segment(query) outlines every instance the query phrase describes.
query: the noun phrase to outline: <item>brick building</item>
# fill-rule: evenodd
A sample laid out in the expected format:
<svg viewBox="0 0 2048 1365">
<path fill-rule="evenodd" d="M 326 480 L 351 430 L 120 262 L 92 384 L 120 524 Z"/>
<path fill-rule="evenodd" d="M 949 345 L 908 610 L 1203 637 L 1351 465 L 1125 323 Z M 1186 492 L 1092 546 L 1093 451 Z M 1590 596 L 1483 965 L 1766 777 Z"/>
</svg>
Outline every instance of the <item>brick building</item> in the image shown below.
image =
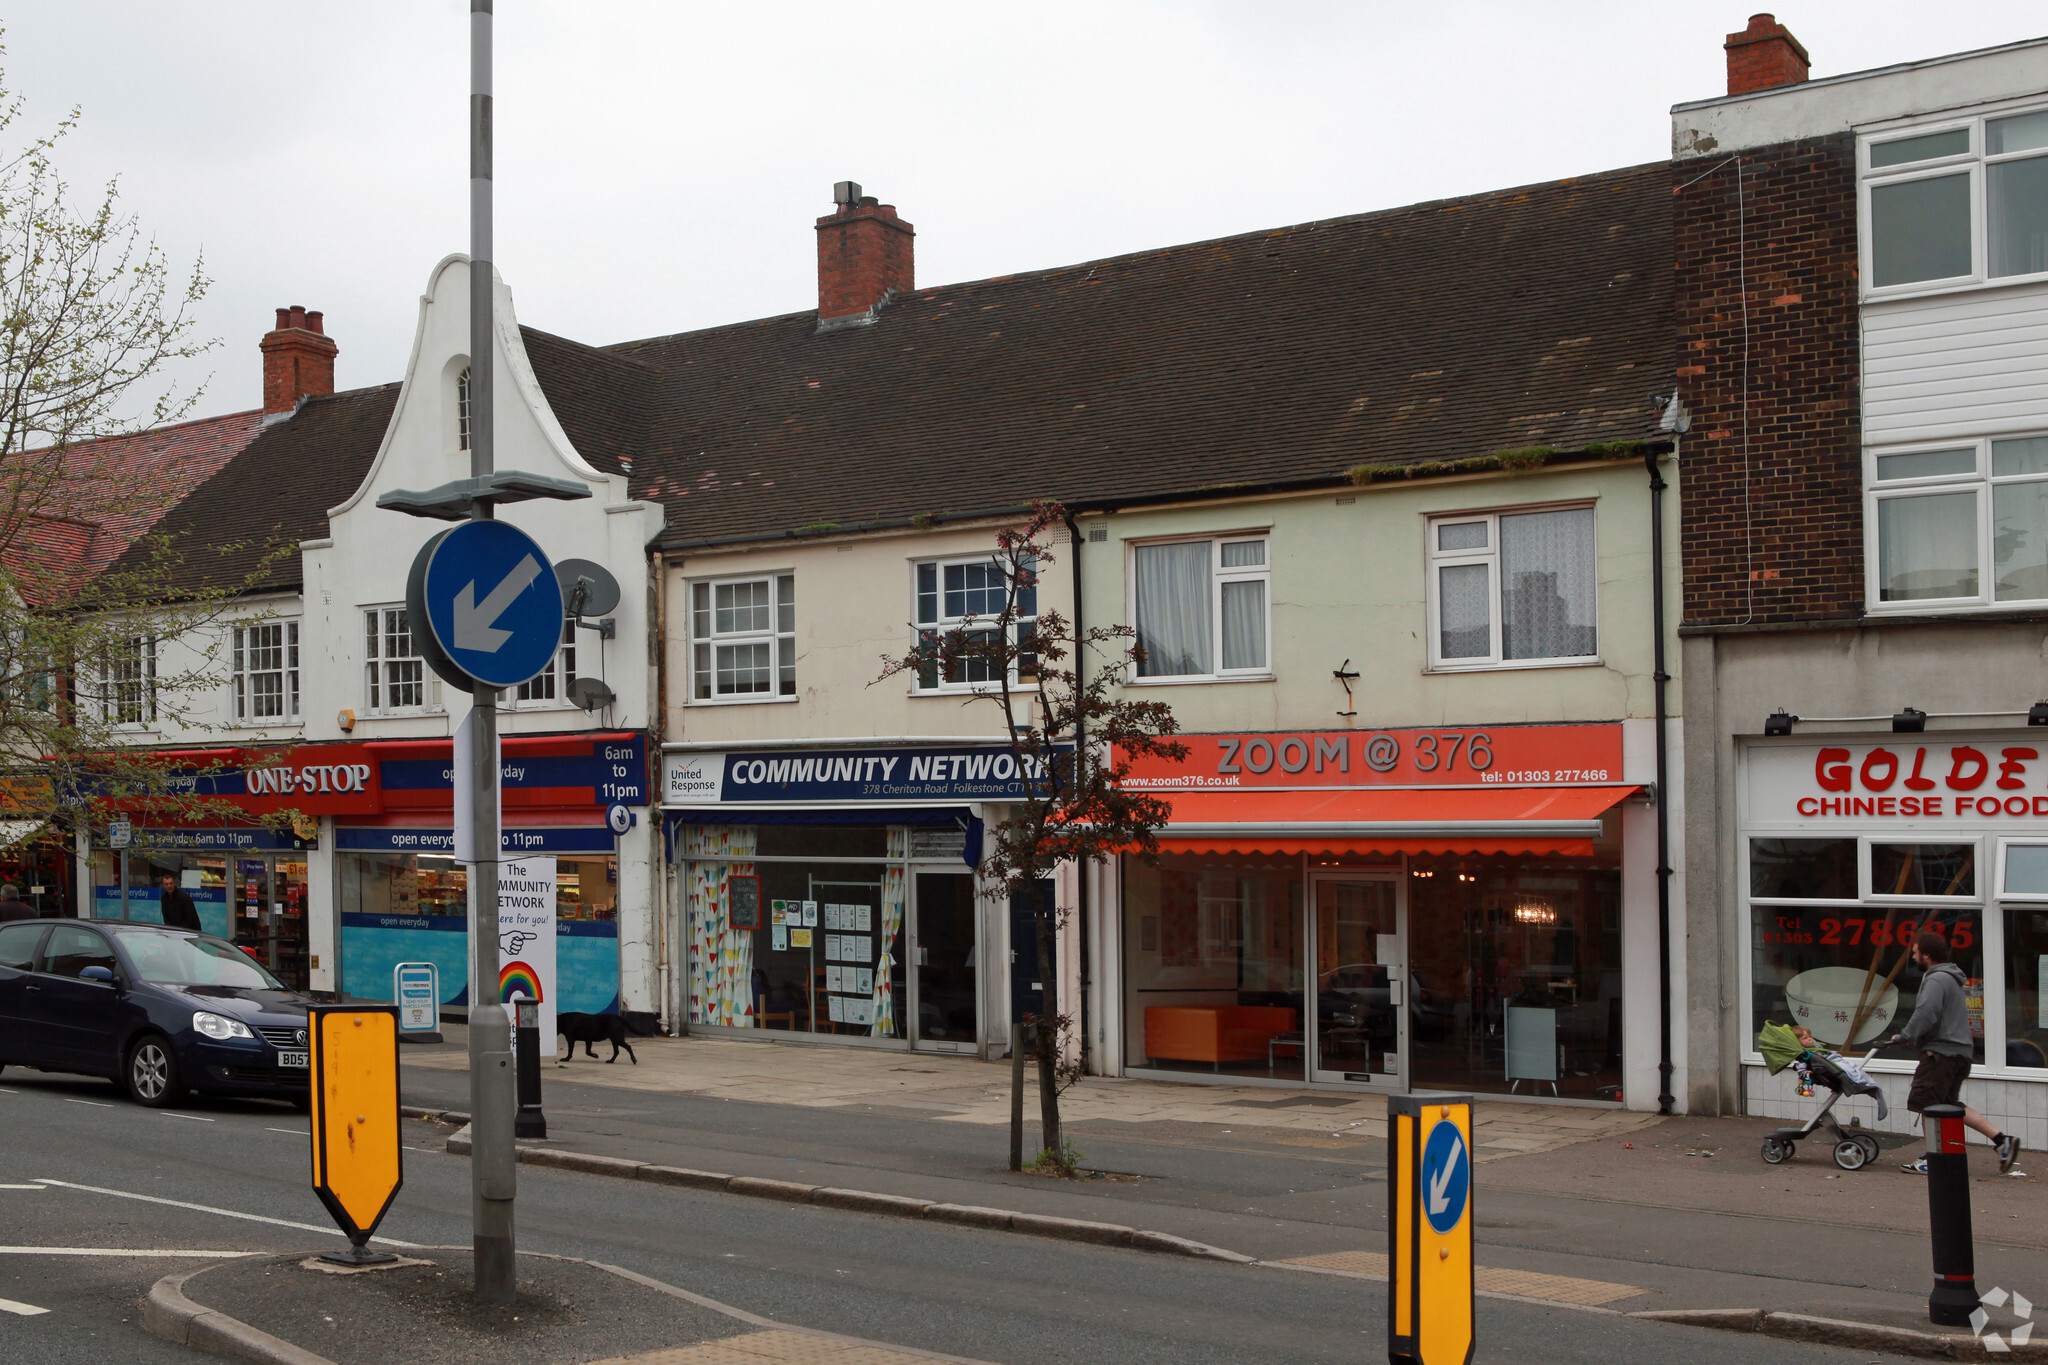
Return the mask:
<svg viewBox="0 0 2048 1365">
<path fill-rule="evenodd" d="M 1980 1052 L 1966 1098 L 2033 1144 L 2048 1140 L 2048 880 L 2031 875 L 2048 846 L 2048 765 L 2028 731 L 2048 632 L 2048 379 L 2039 360 L 2048 310 L 2048 48 L 2041 40 L 1813 81 L 1804 48 L 1767 14 L 1728 39 L 1728 94 L 1673 109 L 1676 372 L 1693 420 L 1682 451 L 1688 888 L 1690 1110 L 1790 1115 L 1811 1108 L 1761 1067 L 1753 1039 L 1765 1020 L 1798 1022 L 1854 1054 L 1892 1035 L 1912 1006 L 1920 977 L 1902 946 L 1922 926 L 1945 933 L 1968 980 Z M 1900 1127 L 1910 1053 L 1885 1047 L 1874 1062 Z"/>
</svg>

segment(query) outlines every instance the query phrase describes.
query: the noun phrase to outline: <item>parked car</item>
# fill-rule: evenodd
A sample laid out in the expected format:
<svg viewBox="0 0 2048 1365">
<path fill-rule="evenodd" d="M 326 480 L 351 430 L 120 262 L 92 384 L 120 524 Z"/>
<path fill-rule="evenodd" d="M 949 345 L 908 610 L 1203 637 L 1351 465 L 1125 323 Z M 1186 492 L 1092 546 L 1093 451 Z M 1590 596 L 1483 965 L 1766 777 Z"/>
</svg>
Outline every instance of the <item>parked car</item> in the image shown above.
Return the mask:
<svg viewBox="0 0 2048 1365">
<path fill-rule="evenodd" d="M 240 948 L 211 934 L 131 921 L 32 920 L 0 925 L 0 1064 L 102 1076 L 121 1082 L 134 1100 L 150 1107 L 174 1106 L 187 1091 L 283 1099 L 303 1108 L 309 1101 L 308 998 L 288 989 Z"/>
</svg>

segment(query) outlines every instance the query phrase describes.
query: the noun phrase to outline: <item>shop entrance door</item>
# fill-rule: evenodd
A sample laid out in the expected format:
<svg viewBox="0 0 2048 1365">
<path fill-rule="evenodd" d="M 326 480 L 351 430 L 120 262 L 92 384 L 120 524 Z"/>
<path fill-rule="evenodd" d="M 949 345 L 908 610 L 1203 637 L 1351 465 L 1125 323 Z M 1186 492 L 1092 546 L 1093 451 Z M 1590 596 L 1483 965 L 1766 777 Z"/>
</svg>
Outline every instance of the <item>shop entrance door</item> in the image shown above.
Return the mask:
<svg viewBox="0 0 2048 1365">
<path fill-rule="evenodd" d="M 1401 876 L 1391 872 L 1382 874 L 1330 874 L 1311 877 L 1310 959 L 1314 965 L 1311 1021 L 1306 1046 L 1313 1061 L 1312 1080 L 1363 1083 L 1405 1090 L 1408 1076 L 1408 1029 L 1405 908 Z"/>
<path fill-rule="evenodd" d="M 973 1051 L 977 1046 L 979 1023 L 978 957 L 976 953 L 975 878 L 971 873 L 916 871 L 912 943 L 916 985 L 912 999 L 916 1015 L 915 1046 L 926 1051 Z"/>
</svg>

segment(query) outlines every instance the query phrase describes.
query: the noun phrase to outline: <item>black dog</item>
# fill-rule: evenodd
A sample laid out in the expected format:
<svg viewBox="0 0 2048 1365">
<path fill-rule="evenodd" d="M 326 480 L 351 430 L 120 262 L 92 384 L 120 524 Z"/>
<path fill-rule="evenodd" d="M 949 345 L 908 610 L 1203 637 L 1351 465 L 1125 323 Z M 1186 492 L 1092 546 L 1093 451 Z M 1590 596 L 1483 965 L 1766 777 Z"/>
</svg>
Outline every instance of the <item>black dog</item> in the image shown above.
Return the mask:
<svg viewBox="0 0 2048 1365">
<path fill-rule="evenodd" d="M 594 1014 L 575 1012 L 557 1014 L 558 1033 L 569 1041 L 568 1053 L 564 1061 L 573 1060 L 575 1044 L 582 1042 L 591 1060 L 597 1060 L 592 1044 L 596 1041 L 609 1040 L 613 1049 L 611 1057 L 603 1060 L 614 1063 L 622 1047 L 636 1066 L 637 1057 L 626 1037 L 626 1022 L 617 1014 Z"/>
</svg>

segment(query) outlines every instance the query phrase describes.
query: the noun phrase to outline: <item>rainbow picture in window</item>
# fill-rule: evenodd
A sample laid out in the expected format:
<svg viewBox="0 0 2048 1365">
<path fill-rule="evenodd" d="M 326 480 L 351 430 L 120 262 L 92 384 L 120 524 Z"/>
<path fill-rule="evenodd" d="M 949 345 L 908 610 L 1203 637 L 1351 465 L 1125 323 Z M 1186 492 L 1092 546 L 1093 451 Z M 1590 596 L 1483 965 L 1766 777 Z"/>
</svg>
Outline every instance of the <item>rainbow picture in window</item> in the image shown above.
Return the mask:
<svg viewBox="0 0 2048 1365">
<path fill-rule="evenodd" d="M 513 960 L 503 965 L 500 972 L 500 1003 L 510 1003 L 519 995 L 537 1003 L 544 999 L 538 974 L 534 968 L 519 960 Z"/>
</svg>

